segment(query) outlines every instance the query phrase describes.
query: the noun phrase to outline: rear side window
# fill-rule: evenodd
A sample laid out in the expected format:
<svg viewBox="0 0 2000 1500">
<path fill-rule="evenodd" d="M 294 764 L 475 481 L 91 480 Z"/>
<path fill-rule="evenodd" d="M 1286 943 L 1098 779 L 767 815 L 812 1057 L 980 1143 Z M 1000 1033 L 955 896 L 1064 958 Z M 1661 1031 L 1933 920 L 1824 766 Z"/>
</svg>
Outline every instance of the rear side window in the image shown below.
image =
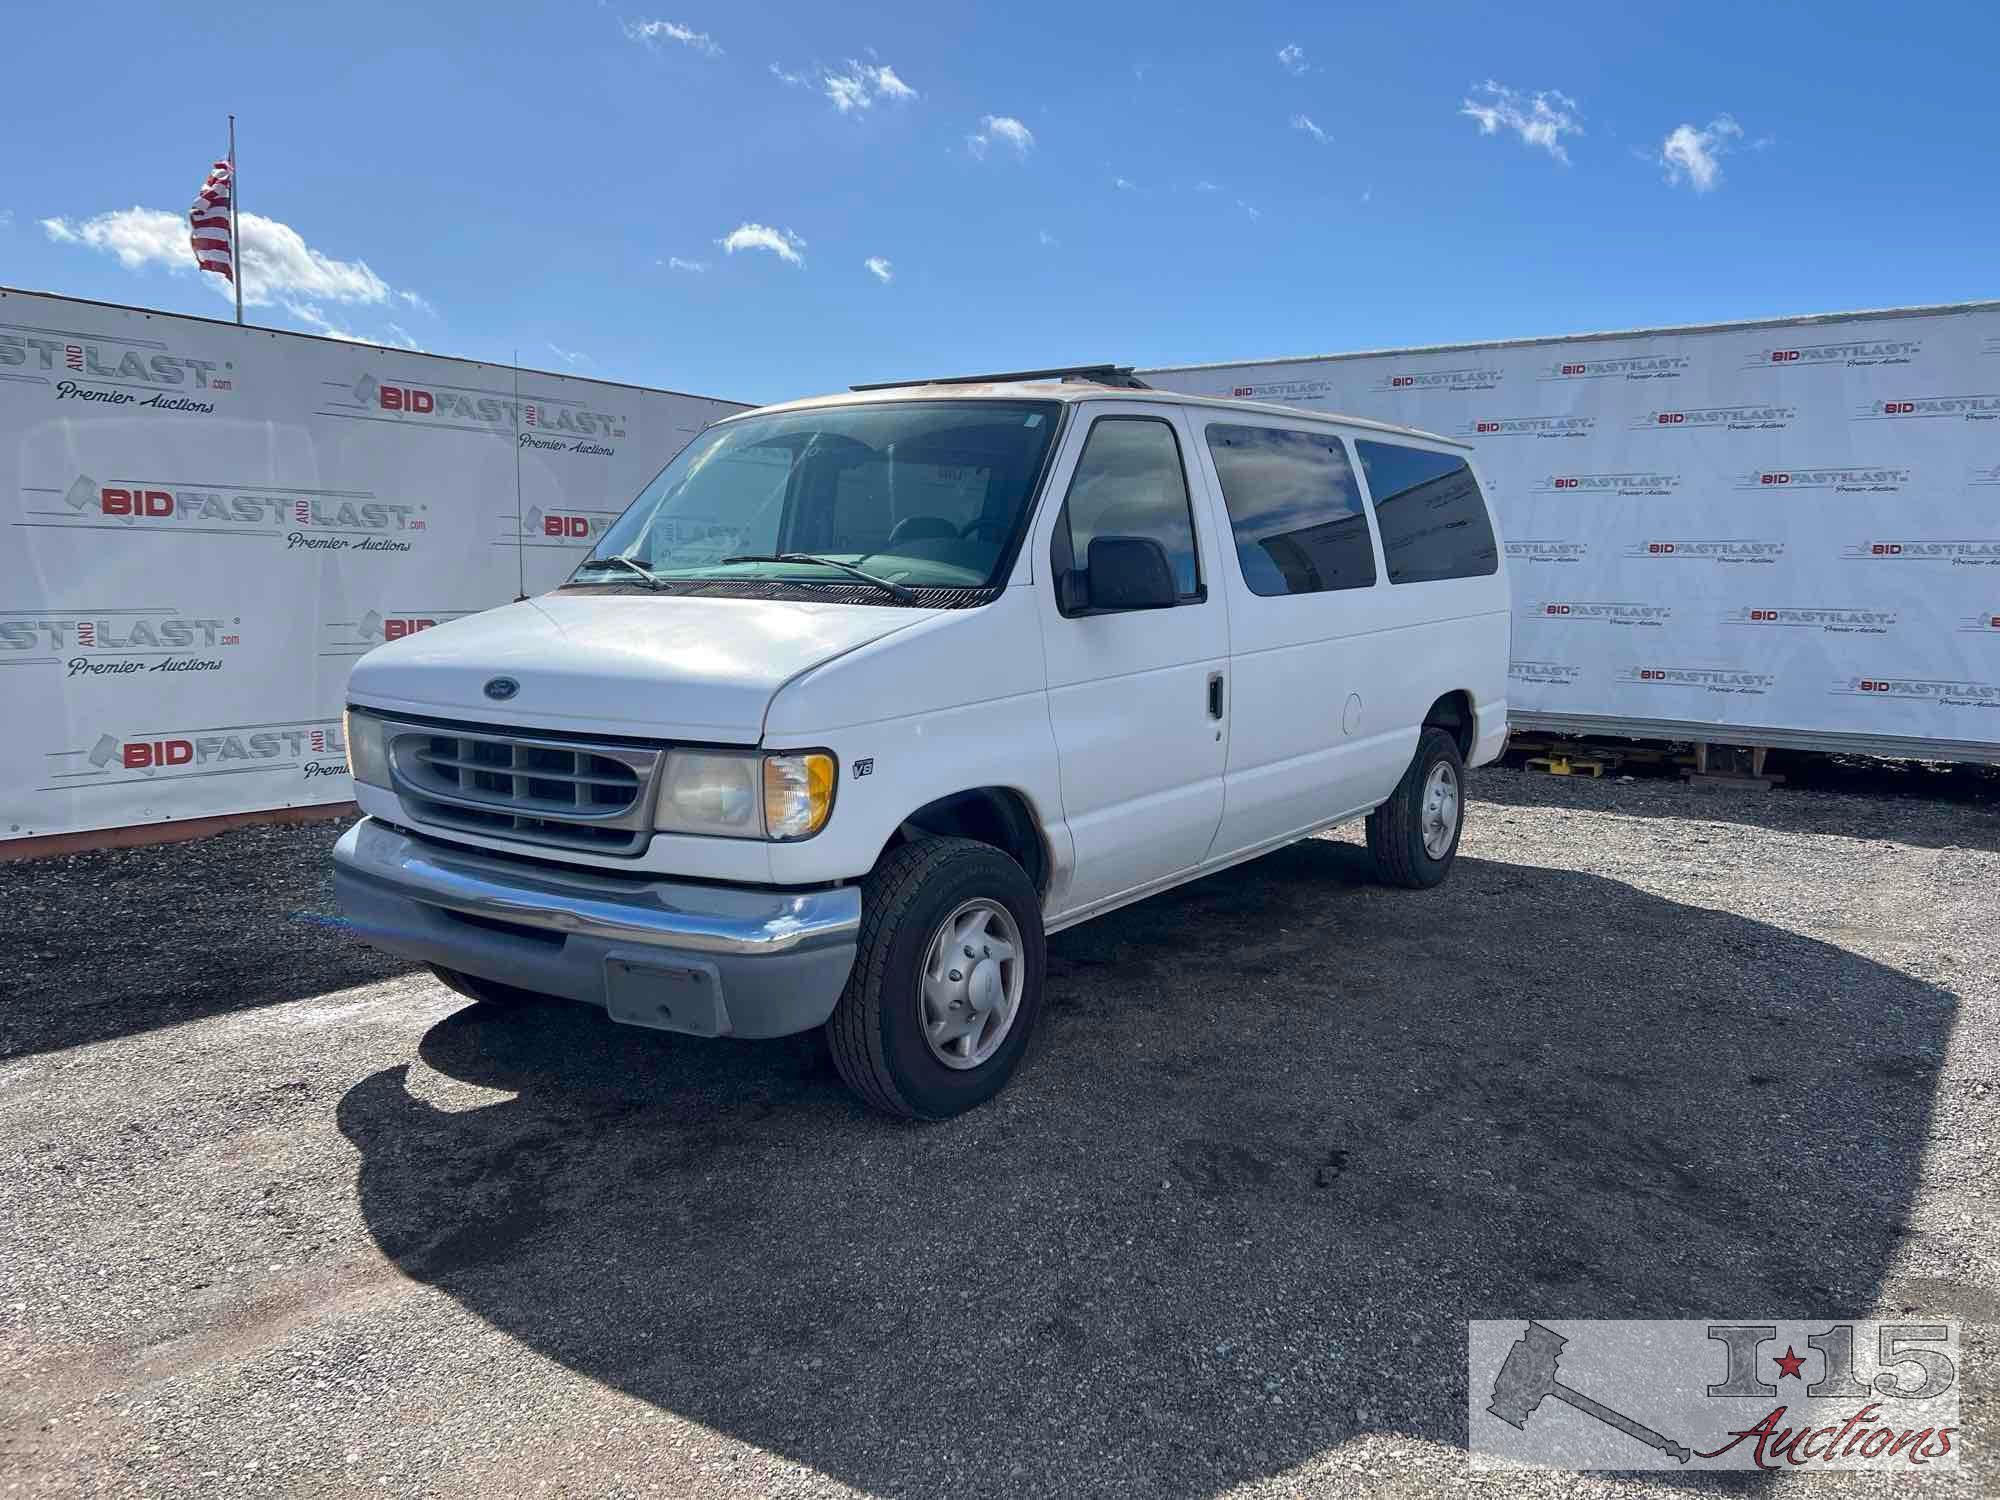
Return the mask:
<svg viewBox="0 0 2000 1500">
<path fill-rule="evenodd" d="M 1052 544 L 1052 567 L 1057 576 L 1087 565 L 1091 540 L 1098 535 L 1147 538 L 1158 541 L 1166 553 L 1182 601 L 1193 602 L 1202 595 L 1190 504 L 1177 438 L 1166 421 L 1148 417 L 1104 417 L 1094 424 L 1076 468 Z"/>
<path fill-rule="evenodd" d="M 1266 597 L 1368 587 L 1376 582 L 1374 556 L 1360 491 L 1343 442 L 1332 433 L 1216 424 L 1206 427 L 1206 437 L 1221 485 L 1243 577 L 1253 593 Z"/>
<path fill-rule="evenodd" d="M 1461 456 L 1375 441 L 1357 440 L 1356 445 L 1374 504 L 1390 583 L 1401 584 L 1490 575 L 1498 571 L 1498 550 L 1484 502 L 1468 462 Z"/>
</svg>

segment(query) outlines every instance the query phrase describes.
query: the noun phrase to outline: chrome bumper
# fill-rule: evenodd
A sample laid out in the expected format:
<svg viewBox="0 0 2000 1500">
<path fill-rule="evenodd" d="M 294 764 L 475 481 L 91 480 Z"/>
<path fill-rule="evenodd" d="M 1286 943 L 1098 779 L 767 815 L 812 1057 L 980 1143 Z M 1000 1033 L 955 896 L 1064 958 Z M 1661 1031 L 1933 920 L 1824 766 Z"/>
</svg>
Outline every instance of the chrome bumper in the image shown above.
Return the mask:
<svg viewBox="0 0 2000 1500">
<path fill-rule="evenodd" d="M 513 860 L 415 837 L 365 817 L 341 837 L 334 850 L 336 896 L 365 941 L 403 955 L 507 983 L 604 1005 L 616 1019 L 702 1034 L 779 1035 L 816 1026 L 830 1014 L 852 962 L 861 920 L 861 892 L 853 885 L 805 891 L 696 885 Z M 673 1004 L 649 1004 L 651 991 L 673 992 Z"/>
</svg>

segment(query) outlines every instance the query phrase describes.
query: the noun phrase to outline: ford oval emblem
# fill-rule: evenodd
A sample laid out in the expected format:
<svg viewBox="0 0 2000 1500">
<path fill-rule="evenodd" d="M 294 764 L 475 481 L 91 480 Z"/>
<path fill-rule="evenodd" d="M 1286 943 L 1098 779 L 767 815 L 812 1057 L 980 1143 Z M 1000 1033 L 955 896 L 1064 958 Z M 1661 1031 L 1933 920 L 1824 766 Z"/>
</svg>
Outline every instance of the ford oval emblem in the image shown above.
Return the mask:
<svg viewBox="0 0 2000 1500">
<path fill-rule="evenodd" d="M 520 686 L 517 680 L 503 675 L 488 680 L 484 685 L 484 693 L 489 698 L 498 701 L 508 701 L 517 694 Z"/>
</svg>

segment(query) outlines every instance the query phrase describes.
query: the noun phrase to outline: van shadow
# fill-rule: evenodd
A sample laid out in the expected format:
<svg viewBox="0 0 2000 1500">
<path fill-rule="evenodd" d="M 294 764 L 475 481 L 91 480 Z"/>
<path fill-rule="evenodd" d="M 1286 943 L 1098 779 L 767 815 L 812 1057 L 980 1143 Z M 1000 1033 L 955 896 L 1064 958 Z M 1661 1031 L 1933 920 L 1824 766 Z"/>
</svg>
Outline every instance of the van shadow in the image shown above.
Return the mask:
<svg viewBox="0 0 2000 1500">
<path fill-rule="evenodd" d="M 1465 1319 L 1479 1317 L 1824 1316 L 1869 1308 L 1906 1226 L 1954 1004 L 1949 994 L 1828 944 L 1586 875 L 1463 858 L 1446 888 L 1421 895 L 1375 888 L 1356 847 L 1317 839 L 1054 938 L 1045 1033 L 1019 1078 L 994 1104 L 943 1126 L 900 1127 L 852 1104 L 812 1038 L 747 1046 L 621 1031 L 587 1008 L 550 1006 L 505 1019 L 462 1010 L 431 1028 L 420 1051 L 430 1069 L 514 1096 L 470 1108 L 464 1090 L 383 1070 L 341 1100 L 338 1125 L 360 1151 L 359 1204 L 383 1253 L 502 1331 L 579 1373 L 867 1491 L 890 1496 L 1046 1493 L 1192 1497 L 1295 1467 L 1362 1433 L 1401 1433 L 1462 1445 L 1466 1429 Z"/>
</svg>

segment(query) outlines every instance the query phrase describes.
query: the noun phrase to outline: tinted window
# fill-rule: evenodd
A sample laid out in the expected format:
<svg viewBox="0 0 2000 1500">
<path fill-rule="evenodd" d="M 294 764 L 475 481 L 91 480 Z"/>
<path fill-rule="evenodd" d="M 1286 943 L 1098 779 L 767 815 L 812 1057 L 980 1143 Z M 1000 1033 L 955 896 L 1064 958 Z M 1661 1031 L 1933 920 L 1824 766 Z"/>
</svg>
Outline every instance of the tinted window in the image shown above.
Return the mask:
<svg viewBox="0 0 2000 1500">
<path fill-rule="evenodd" d="M 1417 449 L 1390 443 L 1358 440 L 1356 445 L 1376 511 L 1390 583 L 1400 584 L 1494 574 L 1499 566 L 1497 546 L 1480 491 L 1467 461 L 1462 456 Z"/>
<path fill-rule="evenodd" d="M 1374 557 L 1360 492 L 1343 443 L 1333 434 L 1216 424 L 1205 430 L 1220 482 L 1243 575 L 1252 592 L 1267 597 L 1373 586 L 1375 579 Z"/>
<path fill-rule="evenodd" d="M 1143 537 L 1158 541 L 1165 551 L 1183 600 L 1198 597 L 1200 586 L 1188 493 L 1177 441 L 1169 424 L 1153 418 L 1102 418 L 1094 424 L 1074 474 L 1052 546 L 1054 570 L 1059 575 L 1087 565 L 1089 544 L 1094 536 Z"/>
</svg>

